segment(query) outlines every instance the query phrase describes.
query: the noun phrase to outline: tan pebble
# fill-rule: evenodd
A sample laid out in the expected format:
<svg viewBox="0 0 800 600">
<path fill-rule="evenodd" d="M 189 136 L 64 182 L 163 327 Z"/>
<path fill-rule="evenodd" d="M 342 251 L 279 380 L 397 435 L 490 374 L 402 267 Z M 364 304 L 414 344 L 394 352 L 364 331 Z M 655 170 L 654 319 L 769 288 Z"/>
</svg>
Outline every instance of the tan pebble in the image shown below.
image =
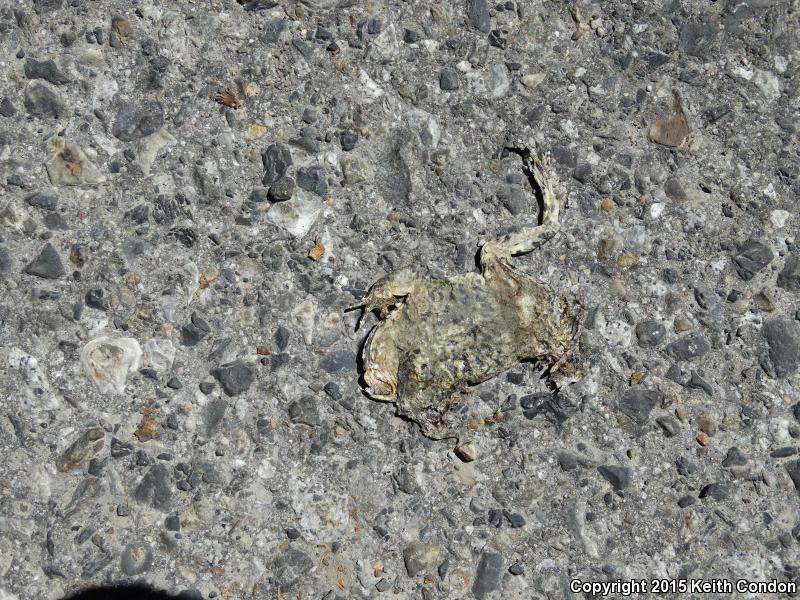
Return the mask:
<svg viewBox="0 0 800 600">
<path fill-rule="evenodd" d="M 613 250 L 616 244 L 615 240 L 611 239 L 601 239 L 598 245 L 597 256 L 598 260 L 603 260 L 607 259 Z"/>
<path fill-rule="evenodd" d="M 704 414 L 698 419 L 698 423 L 700 430 L 709 436 L 709 437 L 713 437 L 717 432 L 717 428 L 716 424 L 714 420 L 710 415 Z"/>
<path fill-rule="evenodd" d="M 6 283 L 6 288 L 10 290 L 16 289 L 19 285 L 13 280 L 8 280 Z"/>
<path fill-rule="evenodd" d="M 693 328 L 692 323 L 688 319 L 682 318 L 676 318 L 674 321 L 673 328 L 676 333 L 680 333 L 688 331 Z"/>
<path fill-rule="evenodd" d="M 618 279 L 613 279 L 611 285 L 611 291 L 617 296 L 621 298 L 626 297 L 627 291 L 622 282 Z"/>
<path fill-rule="evenodd" d="M 267 127 L 257 123 L 252 123 L 247 130 L 244 135 L 245 139 L 250 141 L 259 139 L 265 136 L 268 131 Z"/>
<path fill-rule="evenodd" d="M 706 446 L 710 443 L 711 439 L 706 433 L 701 431 L 696 437 L 696 441 L 702 446 Z"/>
<path fill-rule="evenodd" d="M 633 253 L 625 251 L 617 260 L 617 266 L 621 268 L 628 268 L 636 263 L 636 257 Z"/>
<path fill-rule="evenodd" d="M 683 407 L 677 407 L 675 410 L 675 414 L 678 419 L 684 424 L 688 422 L 688 411 Z"/>
<path fill-rule="evenodd" d="M 615 204 L 612 198 L 607 197 L 602 200 L 601 204 L 601 208 L 604 212 L 609 213 L 613 211 L 615 207 Z"/>
<path fill-rule="evenodd" d="M 478 453 L 477 448 L 475 444 L 470 441 L 455 448 L 455 453 L 462 461 L 467 462 L 471 462 L 477 459 Z"/>
</svg>

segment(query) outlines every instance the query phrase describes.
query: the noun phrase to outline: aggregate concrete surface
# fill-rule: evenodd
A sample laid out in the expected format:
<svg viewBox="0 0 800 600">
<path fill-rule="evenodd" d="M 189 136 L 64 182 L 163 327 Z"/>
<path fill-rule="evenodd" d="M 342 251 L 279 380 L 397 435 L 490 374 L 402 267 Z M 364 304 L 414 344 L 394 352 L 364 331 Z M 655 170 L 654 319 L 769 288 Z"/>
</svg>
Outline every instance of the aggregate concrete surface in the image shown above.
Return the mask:
<svg viewBox="0 0 800 600">
<path fill-rule="evenodd" d="M 236 0 L 1 0 L 0 25 L 0 599 L 58 599 L 91 585 L 143 582 L 182 598 L 585 598 L 569 582 L 665 578 L 800 582 L 800 248 L 798 244 L 798 10 L 798 0 L 641 0 L 570 4 L 564 1 Z M 375 315 L 356 331 L 357 312 L 344 311 L 387 272 L 416 263 L 436 278 L 474 270 L 479 244 L 537 220 L 537 203 L 518 156 L 506 148 L 519 139 L 553 155 L 556 192 L 565 203 L 558 236 L 514 265 L 562 293 L 584 298 L 588 309 L 572 378 L 554 394 L 535 364 L 524 364 L 469 390 L 458 407 L 470 423 L 458 440 L 429 441 L 414 424 L 360 391 L 358 353 Z"/>
</svg>

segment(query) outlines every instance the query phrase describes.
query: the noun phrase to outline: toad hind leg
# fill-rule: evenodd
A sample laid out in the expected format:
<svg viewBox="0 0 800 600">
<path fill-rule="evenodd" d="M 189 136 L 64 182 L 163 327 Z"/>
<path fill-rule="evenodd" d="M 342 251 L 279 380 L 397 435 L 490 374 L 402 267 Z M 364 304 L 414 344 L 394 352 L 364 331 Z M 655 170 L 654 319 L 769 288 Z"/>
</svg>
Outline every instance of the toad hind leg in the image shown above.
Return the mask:
<svg viewBox="0 0 800 600">
<path fill-rule="evenodd" d="M 510 266 L 512 256 L 530 252 L 554 237 L 558 230 L 560 204 L 553 191 L 551 183 L 551 158 L 549 154 L 540 154 L 529 146 L 524 145 L 513 150 L 521 155 L 524 163 L 524 168 L 535 188 L 538 188 L 542 196 L 542 213 L 540 225 L 535 227 L 524 227 L 517 231 L 486 243 L 483 247 L 481 253 L 481 264 L 484 272 L 490 263 L 501 261 Z"/>
</svg>

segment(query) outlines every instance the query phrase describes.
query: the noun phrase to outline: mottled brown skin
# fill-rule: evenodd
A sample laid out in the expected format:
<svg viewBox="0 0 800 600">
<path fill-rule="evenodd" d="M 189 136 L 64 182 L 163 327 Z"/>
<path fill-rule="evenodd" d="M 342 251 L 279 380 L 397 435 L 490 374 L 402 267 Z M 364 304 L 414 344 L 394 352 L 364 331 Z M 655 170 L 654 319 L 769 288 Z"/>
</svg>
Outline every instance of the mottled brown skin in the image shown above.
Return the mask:
<svg viewBox="0 0 800 600">
<path fill-rule="evenodd" d="M 424 280 L 410 270 L 402 270 L 375 284 L 361 305 L 367 310 L 378 309 L 383 320 L 368 335 L 362 353 L 366 391 L 374 399 L 396 402 L 399 413 L 418 422 L 427 436 L 437 439 L 456 435 L 447 421 L 446 412 L 459 400 L 459 392 L 500 374 L 524 359 L 542 360 L 555 367 L 567 355 L 578 332 L 581 308 L 563 297 L 554 298 L 553 292 L 544 282 L 514 270 L 510 255 L 531 251 L 556 233 L 559 206 L 542 171 L 547 164 L 529 149 L 523 148 L 522 154 L 529 172 L 542 193 L 544 214 L 541 225 L 486 243 L 481 250 L 481 273 L 468 273 L 444 279 Z"/>
</svg>

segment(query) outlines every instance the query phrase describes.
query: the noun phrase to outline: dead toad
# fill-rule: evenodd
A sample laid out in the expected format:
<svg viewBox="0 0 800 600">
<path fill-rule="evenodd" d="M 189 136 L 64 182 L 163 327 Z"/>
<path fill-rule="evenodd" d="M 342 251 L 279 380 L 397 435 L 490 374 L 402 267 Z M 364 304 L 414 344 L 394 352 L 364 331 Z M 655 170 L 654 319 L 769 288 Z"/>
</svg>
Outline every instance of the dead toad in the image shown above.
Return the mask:
<svg viewBox="0 0 800 600">
<path fill-rule="evenodd" d="M 361 302 L 350 308 L 363 308 L 364 313 L 378 309 L 381 320 L 368 334 L 362 352 L 363 377 L 366 384 L 365 392 L 374 399 L 395 402 L 399 413 L 419 423 L 425 435 L 435 439 L 457 436 L 447 418 L 447 412 L 456 404 L 467 387 L 483 382 L 507 370 L 522 360 L 533 360 L 548 364 L 551 373 L 563 364 L 578 334 L 582 311 L 578 302 L 555 296 L 546 282 L 514 270 L 511 256 L 530 252 L 554 236 L 558 229 L 559 205 L 546 174 L 550 166 L 549 157 L 540 155 L 530 147 L 523 145 L 519 148 L 509 148 L 522 156 L 526 173 L 540 193 L 542 208 L 539 227 L 528 227 L 484 244 L 480 251 L 480 273 L 466 273 L 443 279 L 421 279 L 410 269 L 400 270 L 375 283 Z"/>
</svg>

